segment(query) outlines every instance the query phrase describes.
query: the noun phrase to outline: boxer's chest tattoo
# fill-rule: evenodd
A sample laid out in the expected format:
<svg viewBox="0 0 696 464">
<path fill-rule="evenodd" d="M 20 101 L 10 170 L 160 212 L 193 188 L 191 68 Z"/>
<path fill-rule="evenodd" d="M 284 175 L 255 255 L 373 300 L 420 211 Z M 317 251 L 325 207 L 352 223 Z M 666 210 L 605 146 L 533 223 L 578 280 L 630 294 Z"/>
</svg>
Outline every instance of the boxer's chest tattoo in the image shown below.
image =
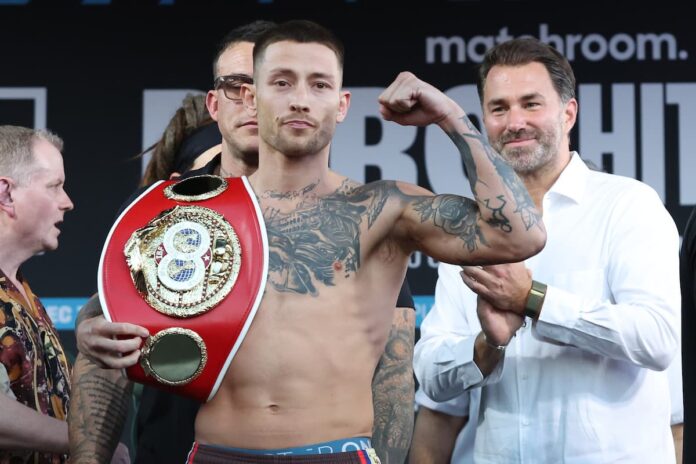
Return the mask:
<svg viewBox="0 0 696 464">
<path fill-rule="evenodd" d="M 349 277 L 359 269 L 361 257 L 361 226 L 366 223 L 368 229 L 382 212 L 387 196 L 387 188 L 367 188 L 345 181 L 335 192 L 328 196 L 303 198 L 291 212 L 284 212 L 271 206 L 263 207 L 269 245 L 269 283 L 278 291 L 319 296 L 320 286 L 336 286 L 337 279 Z"/>
</svg>

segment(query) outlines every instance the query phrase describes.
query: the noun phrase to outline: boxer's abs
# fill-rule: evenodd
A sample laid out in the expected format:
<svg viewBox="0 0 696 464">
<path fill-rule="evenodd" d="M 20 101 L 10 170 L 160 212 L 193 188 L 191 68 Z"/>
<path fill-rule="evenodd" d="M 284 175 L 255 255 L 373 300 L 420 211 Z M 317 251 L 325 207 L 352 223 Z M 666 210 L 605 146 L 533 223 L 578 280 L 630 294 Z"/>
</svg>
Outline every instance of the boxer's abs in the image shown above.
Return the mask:
<svg viewBox="0 0 696 464">
<path fill-rule="evenodd" d="M 305 305 L 301 308 L 261 308 L 214 398 L 200 409 L 196 422 L 196 437 L 199 442 L 245 448 L 281 448 L 351 437 L 371 435 L 373 415 L 371 380 L 384 343 L 384 337 L 375 337 L 373 326 L 361 315 L 351 316 L 349 310 Z"/>
</svg>

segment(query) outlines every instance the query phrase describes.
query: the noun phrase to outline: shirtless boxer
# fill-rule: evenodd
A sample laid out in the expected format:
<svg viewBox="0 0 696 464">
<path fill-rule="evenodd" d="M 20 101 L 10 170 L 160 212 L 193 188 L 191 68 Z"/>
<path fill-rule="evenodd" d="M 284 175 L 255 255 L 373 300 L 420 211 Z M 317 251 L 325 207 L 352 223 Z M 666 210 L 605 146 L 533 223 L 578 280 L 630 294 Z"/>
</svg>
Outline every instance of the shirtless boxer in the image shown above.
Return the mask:
<svg viewBox="0 0 696 464">
<path fill-rule="evenodd" d="M 268 280 L 261 306 L 216 396 L 200 408 L 196 421 L 196 440 L 189 462 L 264 462 L 258 454 L 286 454 L 289 462 L 306 448 L 317 448 L 317 444 L 369 437 L 372 427 L 371 379 L 391 325 L 393 308 L 412 251 L 420 250 L 440 260 L 457 264 L 484 264 L 523 260 L 542 249 L 546 235 L 537 210 L 520 180 L 470 123 L 458 105 L 436 89 L 408 73 L 402 73 L 379 99 L 383 118 L 407 125 L 439 124 L 459 148 L 477 201 L 451 195 L 435 195 L 419 187 L 399 182 L 382 181 L 362 186 L 328 169 L 329 146 L 337 124 L 346 117 L 351 95 L 341 89 L 343 49 L 339 41 L 321 26 L 305 21 L 292 21 L 276 27 L 260 38 L 254 49 L 254 85 L 245 84 L 241 94 L 247 108 L 258 116 L 259 168 L 249 179 L 263 211 L 270 247 Z M 318 456 L 316 462 L 362 462 L 355 452 Z"/>
</svg>

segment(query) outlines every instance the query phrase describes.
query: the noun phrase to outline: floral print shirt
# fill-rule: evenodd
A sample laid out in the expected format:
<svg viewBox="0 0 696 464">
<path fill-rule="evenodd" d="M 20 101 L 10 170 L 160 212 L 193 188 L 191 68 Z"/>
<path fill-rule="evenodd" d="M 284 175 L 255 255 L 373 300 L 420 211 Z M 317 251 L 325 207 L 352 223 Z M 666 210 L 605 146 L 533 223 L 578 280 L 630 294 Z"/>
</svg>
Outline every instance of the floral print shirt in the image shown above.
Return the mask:
<svg viewBox="0 0 696 464">
<path fill-rule="evenodd" d="M 70 380 L 70 369 L 63 349 L 56 331 L 44 307 L 23 278 L 18 275 L 19 280 L 29 300 L 27 302 L 23 295 L 4 273 L 0 269 L 0 359 L 0 363 L 6 372 L 10 389 L 17 400 L 26 406 L 43 414 L 66 421 L 69 404 Z M 26 451 L 10 451 L 0 449 L 0 464 L 61 464 L 67 462 L 66 455 Z"/>
</svg>

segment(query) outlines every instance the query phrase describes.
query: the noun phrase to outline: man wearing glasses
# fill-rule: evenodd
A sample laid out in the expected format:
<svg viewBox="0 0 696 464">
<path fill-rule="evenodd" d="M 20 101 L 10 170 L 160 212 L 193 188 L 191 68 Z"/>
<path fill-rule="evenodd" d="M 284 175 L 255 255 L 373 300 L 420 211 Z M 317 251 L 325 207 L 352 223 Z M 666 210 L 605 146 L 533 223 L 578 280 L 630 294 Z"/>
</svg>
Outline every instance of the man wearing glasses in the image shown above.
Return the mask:
<svg viewBox="0 0 696 464">
<path fill-rule="evenodd" d="M 194 174 L 217 174 L 223 177 L 249 176 L 258 168 L 258 135 L 256 119 L 248 116 L 240 97 L 241 84 L 252 84 L 253 64 L 252 54 L 255 39 L 275 25 L 267 21 L 256 21 L 232 30 L 221 42 L 213 62 L 214 88 L 207 93 L 206 102 L 211 117 L 217 122 L 223 138 L 222 155 Z M 373 381 L 374 425 L 372 439 L 373 446 L 388 463 L 404 462 L 410 443 L 413 425 L 414 387 L 411 363 L 415 331 L 415 315 L 408 287 L 404 284 L 397 303 L 397 309 L 385 353 L 380 360 Z M 192 400 L 180 397 L 146 386 L 143 390 L 137 421 L 137 442 L 136 463 L 183 462 L 191 446 L 194 421 L 199 404 Z M 102 430 L 88 425 L 94 419 L 95 407 L 86 400 L 100 394 L 114 399 L 120 395 L 123 399 L 129 387 L 118 371 L 104 370 L 81 355 L 75 368 L 83 374 L 74 376 L 87 379 L 89 370 L 96 379 L 88 385 L 84 381 L 84 399 L 79 397 L 72 404 L 71 422 L 75 424 L 71 432 L 77 438 L 72 445 L 71 451 L 76 462 L 91 462 L 88 456 L 107 452 L 111 440 L 118 436 L 119 430 Z M 101 317 L 81 322 L 79 318 L 77 333 L 79 351 L 94 361 L 94 354 L 104 337 L 110 337 L 121 324 L 110 324 Z M 134 352 L 112 352 L 115 362 L 127 362 L 137 351 L 142 339 L 138 336 L 131 338 Z M 96 312 L 87 313 L 88 306 L 81 313 L 81 318 L 87 318 L 102 313 L 96 304 Z M 80 438 L 85 439 L 79 446 L 76 453 L 75 445 Z M 404 351 L 403 343 L 409 344 Z"/>
</svg>

